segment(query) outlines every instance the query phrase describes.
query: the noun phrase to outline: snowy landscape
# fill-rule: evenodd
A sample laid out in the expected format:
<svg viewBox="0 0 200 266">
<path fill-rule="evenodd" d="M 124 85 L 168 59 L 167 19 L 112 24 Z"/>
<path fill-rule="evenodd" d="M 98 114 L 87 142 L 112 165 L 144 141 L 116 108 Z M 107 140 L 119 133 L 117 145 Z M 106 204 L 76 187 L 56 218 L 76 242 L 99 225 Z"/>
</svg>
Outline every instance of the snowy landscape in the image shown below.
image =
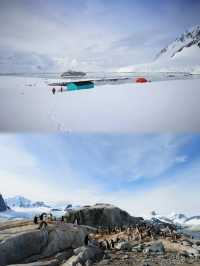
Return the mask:
<svg viewBox="0 0 200 266">
<path fill-rule="evenodd" d="M 33 219 L 34 215 L 39 215 L 42 213 L 48 213 L 52 212 L 54 216 L 56 216 L 61 217 L 65 212 L 65 210 L 69 204 L 66 203 L 65 207 L 60 205 L 60 209 L 55 203 L 54 206 L 50 206 L 46 204 L 43 202 L 33 202 L 30 200 L 22 196 L 14 196 L 14 197 L 6 199 L 5 200 L 5 204 L 9 207 L 6 211 L 0 212 L 0 222 L 4 222 L 8 220 L 12 220 Z"/>
<path fill-rule="evenodd" d="M 59 218 L 63 215 L 70 209 L 76 209 L 81 208 L 81 204 L 74 205 L 69 203 L 63 204 L 55 203 L 51 205 L 51 206 L 42 202 L 34 202 L 22 196 L 15 196 L 10 198 L 5 199 L 5 203 L 9 209 L 0 212 L 0 222 L 10 220 L 33 219 L 34 215 L 39 215 L 44 212 L 47 213 L 51 213 L 55 216 Z M 172 213 L 167 215 L 163 215 L 157 214 L 154 210 L 149 215 L 143 218 L 152 220 L 157 219 L 163 222 L 169 223 L 181 226 L 185 228 L 191 229 L 192 231 L 196 231 L 200 233 L 200 215 L 189 216 L 185 214 L 181 213 Z"/>
<path fill-rule="evenodd" d="M 137 71 L 144 71 L 150 72 L 154 71 L 161 72 L 184 72 L 194 74 L 200 74 L 200 64 L 199 66 L 200 58 L 200 51 L 199 53 L 200 45 L 200 25 L 197 25 L 189 29 L 184 32 L 179 36 L 171 43 L 162 49 L 155 57 L 154 61 L 149 63 L 133 66 L 124 67 L 119 69 L 119 71 L 123 71 L 132 72 Z"/>
<path fill-rule="evenodd" d="M 200 177 L 200 26 L 200 0 L 175 0 L 171 1 L 153 0 L 144 1 L 136 0 L 72 0 L 62 1 L 18 0 L 12 1 L 0 0 L 0 143 L 0 266 L 178 266 L 200 266 Z"/>
<path fill-rule="evenodd" d="M 167 81 L 142 84 L 109 85 L 99 86 L 91 90 L 58 93 L 53 95 L 50 88 L 41 79 L 1 77 L 1 85 L 4 84 L 1 89 L 0 120 L 1 120 L 0 129 L 5 132 L 12 131 L 22 131 L 61 132 L 128 132 L 132 131 L 145 132 L 159 132 L 173 131 L 177 132 L 186 131 L 192 128 L 193 131 L 199 130 L 199 102 L 198 100 L 200 95 L 199 84 L 200 79 L 196 79 L 175 81 Z M 163 117 L 165 117 L 165 123 L 163 123 Z"/>
<path fill-rule="evenodd" d="M 95 79 L 95 87 L 90 90 L 86 90 L 71 92 L 64 91 L 60 92 L 60 86 L 56 87 L 57 92 L 53 96 L 51 83 L 77 80 L 76 78 L 59 78 L 60 74 L 35 74 L 29 73 L 0 75 L 0 94 L 1 98 L 0 111 L 0 131 L 25 131 L 80 132 L 127 132 L 131 131 L 146 132 L 159 132 L 173 131 L 178 132 L 191 130 L 194 131 L 200 129 L 199 110 L 199 88 L 200 78 L 199 74 L 200 50 L 199 44 L 200 38 L 200 26 L 196 26 L 185 32 L 172 43 L 161 51 L 156 58 L 155 62 L 151 64 L 133 67 L 126 67 L 112 73 L 88 73 L 85 77 L 78 80 L 91 79 Z M 135 84 L 136 78 L 143 76 L 148 82 L 144 84 Z M 113 77 L 114 81 L 105 81 Z M 163 123 L 163 117 L 165 117 L 165 123 Z"/>
</svg>

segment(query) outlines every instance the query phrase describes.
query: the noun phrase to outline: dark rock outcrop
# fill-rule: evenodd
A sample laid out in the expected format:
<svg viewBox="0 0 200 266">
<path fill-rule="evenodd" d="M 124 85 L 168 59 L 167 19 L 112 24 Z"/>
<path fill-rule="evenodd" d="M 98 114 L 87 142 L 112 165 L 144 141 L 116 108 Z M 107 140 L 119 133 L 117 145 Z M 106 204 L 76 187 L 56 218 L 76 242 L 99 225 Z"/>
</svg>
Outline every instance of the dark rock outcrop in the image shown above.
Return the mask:
<svg viewBox="0 0 200 266">
<path fill-rule="evenodd" d="M 132 249 L 132 245 L 127 241 L 122 241 L 124 242 L 119 242 L 116 246 L 115 248 L 118 250 L 131 251 Z"/>
<path fill-rule="evenodd" d="M 164 253 L 165 251 L 165 250 L 164 246 L 162 242 L 157 242 L 150 245 L 150 246 L 144 249 L 144 253 L 146 254 L 153 253 L 157 254 L 157 253 L 161 254 L 159 253 Z"/>
<path fill-rule="evenodd" d="M 55 259 L 51 259 L 53 260 L 41 261 L 39 261 L 31 263 L 25 264 L 17 264 L 7 265 L 10 266 L 57 266 L 59 265 L 59 261 Z"/>
<path fill-rule="evenodd" d="M 0 265 L 3 265 L 2 266 L 14 263 L 19 263 L 24 259 L 30 256 L 32 256 L 40 253 L 45 246 L 47 245 L 48 241 L 48 233 L 47 231 L 43 231 L 35 230 L 36 231 L 27 232 L 20 234 L 15 235 L 1 242 L 0 243 Z"/>
<path fill-rule="evenodd" d="M 11 264 L 24 263 L 29 263 L 40 260 L 45 258 L 49 258 L 55 255 L 60 252 L 65 251 L 69 249 L 73 249 L 83 245 L 85 237 L 90 231 L 87 227 L 82 226 L 74 228 L 67 225 L 62 225 L 58 226 L 50 226 L 47 230 L 29 229 L 25 232 L 21 233 L 14 233 L 14 235 L 4 239 L 0 243 L 0 265 L 3 266 Z"/>
<path fill-rule="evenodd" d="M 66 214 L 66 218 L 68 222 L 72 222 L 73 223 L 76 219 L 80 225 L 87 225 L 95 227 L 102 226 L 102 227 L 117 226 L 123 226 L 132 225 L 138 223 L 140 223 L 141 219 L 142 218 L 138 218 L 130 216 L 127 212 L 122 210 L 119 208 L 112 205 L 106 204 L 97 204 L 93 206 L 84 207 L 77 209 L 68 211 Z"/>
<path fill-rule="evenodd" d="M 83 246 L 73 251 L 75 255 L 71 257 L 68 261 L 63 264 L 62 266 L 66 266 L 81 265 L 92 265 L 93 263 L 93 262 L 101 260 L 103 258 L 104 252 L 99 247 L 91 246 L 86 246 L 88 247 Z"/>
<path fill-rule="evenodd" d="M 0 212 L 6 211 L 8 208 L 1 194 L 0 195 Z"/>
</svg>

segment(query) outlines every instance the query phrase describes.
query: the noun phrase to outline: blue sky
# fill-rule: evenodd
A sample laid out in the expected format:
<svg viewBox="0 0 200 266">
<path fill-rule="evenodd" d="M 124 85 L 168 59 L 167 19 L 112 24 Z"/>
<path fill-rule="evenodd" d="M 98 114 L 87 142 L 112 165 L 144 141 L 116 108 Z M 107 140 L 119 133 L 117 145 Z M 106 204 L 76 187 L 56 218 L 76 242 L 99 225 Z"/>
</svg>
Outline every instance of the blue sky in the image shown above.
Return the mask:
<svg viewBox="0 0 200 266">
<path fill-rule="evenodd" d="M 158 52 L 167 45 L 188 28 L 200 23 L 199 15 L 200 7 L 200 0 L 143 0 L 72 0 L 57 0 L 59 1 L 48 0 L 44 1 L 38 0 L 33 1 L 17 0 L 12 1 L 0 0 L 0 22 L 3 26 L 0 30 L 1 37 L 0 50 L 0 70 L 14 71 L 15 69 L 22 70 L 38 70 L 37 65 L 43 70 L 65 70 L 69 68 L 77 68 L 85 70 L 111 70 L 124 66 L 147 62 L 153 60 Z"/>
<path fill-rule="evenodd" d="M 97 202 L 107 202 L 119 206 L 136 215 L 147 214 L 154 209 L 162 213 L 170 213 L 174 211 L 186 212 L 192 214 L 200 212 L 199 203 L 200 198 L 199 194 L 200 180 L 199 176 L 200 166 L 200 135 L 148 134 L 150 135 L 122 134 L 47 134 L 43 135 L 31 134 L 17 134 L 13 135 L 0 135 L 0 171 L 1 193 L 6 197 L 20 194 L 33 200 L 43 200 L 49 202 L 61 201 L 85 204 L 93 204 Z"/>
</svg>

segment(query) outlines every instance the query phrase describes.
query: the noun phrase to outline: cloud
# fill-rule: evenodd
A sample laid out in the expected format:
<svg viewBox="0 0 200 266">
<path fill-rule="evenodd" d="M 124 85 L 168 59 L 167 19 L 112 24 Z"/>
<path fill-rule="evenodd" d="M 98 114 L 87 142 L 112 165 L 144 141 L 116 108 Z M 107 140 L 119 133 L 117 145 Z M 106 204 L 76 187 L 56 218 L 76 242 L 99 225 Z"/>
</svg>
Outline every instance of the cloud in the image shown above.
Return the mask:
<svg viewBox="0 0 200 266">
<path fill-rule="evenodd" d="M 127 137 L 123 137 L 123 135 L 117 137 L 101 139 L 101 137 L 96 139 L 96 143 L 97 151 L 94 147 L 94 143 L 84 145 L 83 150 L 89 151 L 89 158 L 85 151 L 83 157 L 88 158 L 88 160 L 81 170 L 86 171 L 90 161 L 92 157 L 93 165 L 90 170 L 92 175 L 109 180 L 118 180 L 124 182 L 128 182 L 140 179 L 150 179 L 160 177 L 167 171 L 179 164 L 187 161 L 187 158 L 185 154 L 179 154 L 180 148 L 185 145 L 188 141 L 187 137 L 180 137 L 178 138 L 172 135 L 166 135 L 147 135 L 135 136 L 128 135 Z M 119 144 L 118 143 L 120 137 L 122 138 Z"/>
<path fill-rule="evenodd" d="M 189 168 L 172 175 L 170 179 L 163 180 L 159 185 L 152 187 L 143 189 L 133 193 L 125 191 L 117 192 L 117 198 L 114 192 L 109 200 L 110 201 L 123 208 L 135 215 L 144 215 L 148 216 L 152 210 L 156 210 L 159 214 L 169 214 L 173 212 L 182 212 L 191 215 L 200 214 L 200 209 L 198 203 L 200 199 L 199 190 L 200 183 L 199 176 L 200 165 L 200 161 L 198 160 Z"/>
<path fill-rule="evenodd" d="M 20 143 L 15 140 L 16 139 L 11 136 L 13 135 L 2 135 L 0 139 L 0 156 L 1 166 L 0 170 L 1 172 L 5 172 L 9 171 L 9 173 L 20 173 L 23 171 L 21 170 L 26 171 L 30 168 L 34 168 L 37 167 L 37 161 L 36 157 L 29 153 L 28 153 L 22 148 L 21 147 Z"/>
<path fill-rule="evenodd" d="M 159 3 L 153 1 L 145 4 L 140 2 L 124 1 L 102 1 L 97 0 L 93 1 L 86 0 L 68 1 L 48 1 L 48 4 L 43 1 L 12 1 L 12 5 L 9 1 L 2 0 L 0 4 L 0 24 L 4 26 L 0 30 L 1 38 L 0 51 L 3 56 L 3 48 L 7 48 L 7 54 L 19 53 L 27 58 L 27 66 L 38 63 L 28 59 L 34 54 L 41 58 L 41 65 L 48 68 L 48 61 L 53 63 L 49 65 L 49 69 L 63 71 L 74 66 L 73 59 L 78 60 L 75 66 L 87 70 L 94 70 L 111 69 L 130 64 L 142 63 L 151 59 L 157 54 L 159 50 L 165 46 L 186 28 L 198 20 L 197 9 L 197 5 L 177 2 L 173 4 L 169 3 Z M 15 69 L 20 69 L 21 62 L 18 58 L 17 62 L 14 66 Z M 186 12 L 184 22 L 181 8 L 183 6 L 183 11 Z M 0 63 L 6 66 L 6 62 L 1 60 Z"/>
<path fill-rule="evenodd" d="M 116 198 L 126 202 L 132 194 L 136 195 L 138 190 L 142 191 L 156 186 L 168 178 L 168 174 L 174 174 L 174 168 L 180 169 L 184 165 L 188 165 L 187 153 L 184 147 L 190 144 L 191 140 L 189 136 L 157 135 L 113 135 L 95 134 L 39 135 L 2 135 L 0 139 L 0 159 L 1 167 L 0 176 L 2 193 L 8 195 L 17 194 L 21 194 L 34 199 L 53 201 L 63 200 L 75 202 L 80 202 L 85 204 L 99 202 L 112 201 L 118 205 L 120 202 L 115 200 Z"/>
</svg>

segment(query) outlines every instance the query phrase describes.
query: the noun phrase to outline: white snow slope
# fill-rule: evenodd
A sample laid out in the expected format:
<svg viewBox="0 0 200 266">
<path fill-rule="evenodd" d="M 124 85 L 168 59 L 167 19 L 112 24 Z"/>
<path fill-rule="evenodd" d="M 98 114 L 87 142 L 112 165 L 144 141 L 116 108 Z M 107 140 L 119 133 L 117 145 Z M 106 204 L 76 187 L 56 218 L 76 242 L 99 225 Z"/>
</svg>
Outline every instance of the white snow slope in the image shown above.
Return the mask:
<svg viewBox="0 0 200 266">
<path fill-rule="evenodd" d="M 58 202 L 53 202 L 50 204 L 46 204 L 42 201 L 38 201 L 34 202 L 20 195 L 19 195 L 8 198 L 4 200 L 11 209 L 3 212 L 0 212 L 0 222 L 3 222 L 9 220 L 11 220 L 32 219 L 35 215 L 39 215 L 44 212 L 47 213 L 51 213 L 56 217 L 60 217 L 66 213 L 65 209 L 67 206 L 71 206 L 73 208 L 77 208 L 79 205 L 70 204 L 70 203 L 66 201 Z"/>
<path fill-rule="evenodd" d="M 155 61 L 145 64 L 124 67 L 119 69 L 120 72 L 126 72 L 143 71 L 150 72 L 154 71 L 159 72 L 187 72 L 191 73 L 196 74 L 200 73 L 200 26 L 198 25 L 186 31 L 181 35 L 173 42 L 166 47 L 162 49 L 156 57 Z"/>
<path fill-rule="evenodd" d="M 200 226 L 200 215 L 190 216 L 187 215 L 182 213 L 173 213 L 169 215 L 159 215 L 161 214 L 152 215 L 145 218 L 150 219 L 155 218 L 161 221 L 178 225 L 187 226 L 187 227 L 196 226 Z"/>
<path fill-rule="evenodd" d="M 34 131 L 69 132 L 73 131 L 78 132 L 167 132 L 200 131 L 200 112 L 199 105 L 200 91 L 199 89 L 200 79 L 155 82 L 143 84 L 130 83 L 130 84 L 95 86 L 95 89 L 70 92 L 57 93 L 53 95 L 51 90 L 42 78 L 28 78 L 22 77 L 0 76 L 0 130 L 8 132 L 18 131 Z"/>
<path fill-rule="evenodd" d="M 18 195 L 16 196 L 5 199 L 6 204 L 11 208 L 17 208 L 15 207 L 24 208 L 36 208 L 40 207 L 49 208 L 51 207 L 47 205 L 43 202 L 39 201 L 33 202 L 30 200 L 22 196 Z"/>
</svg>

